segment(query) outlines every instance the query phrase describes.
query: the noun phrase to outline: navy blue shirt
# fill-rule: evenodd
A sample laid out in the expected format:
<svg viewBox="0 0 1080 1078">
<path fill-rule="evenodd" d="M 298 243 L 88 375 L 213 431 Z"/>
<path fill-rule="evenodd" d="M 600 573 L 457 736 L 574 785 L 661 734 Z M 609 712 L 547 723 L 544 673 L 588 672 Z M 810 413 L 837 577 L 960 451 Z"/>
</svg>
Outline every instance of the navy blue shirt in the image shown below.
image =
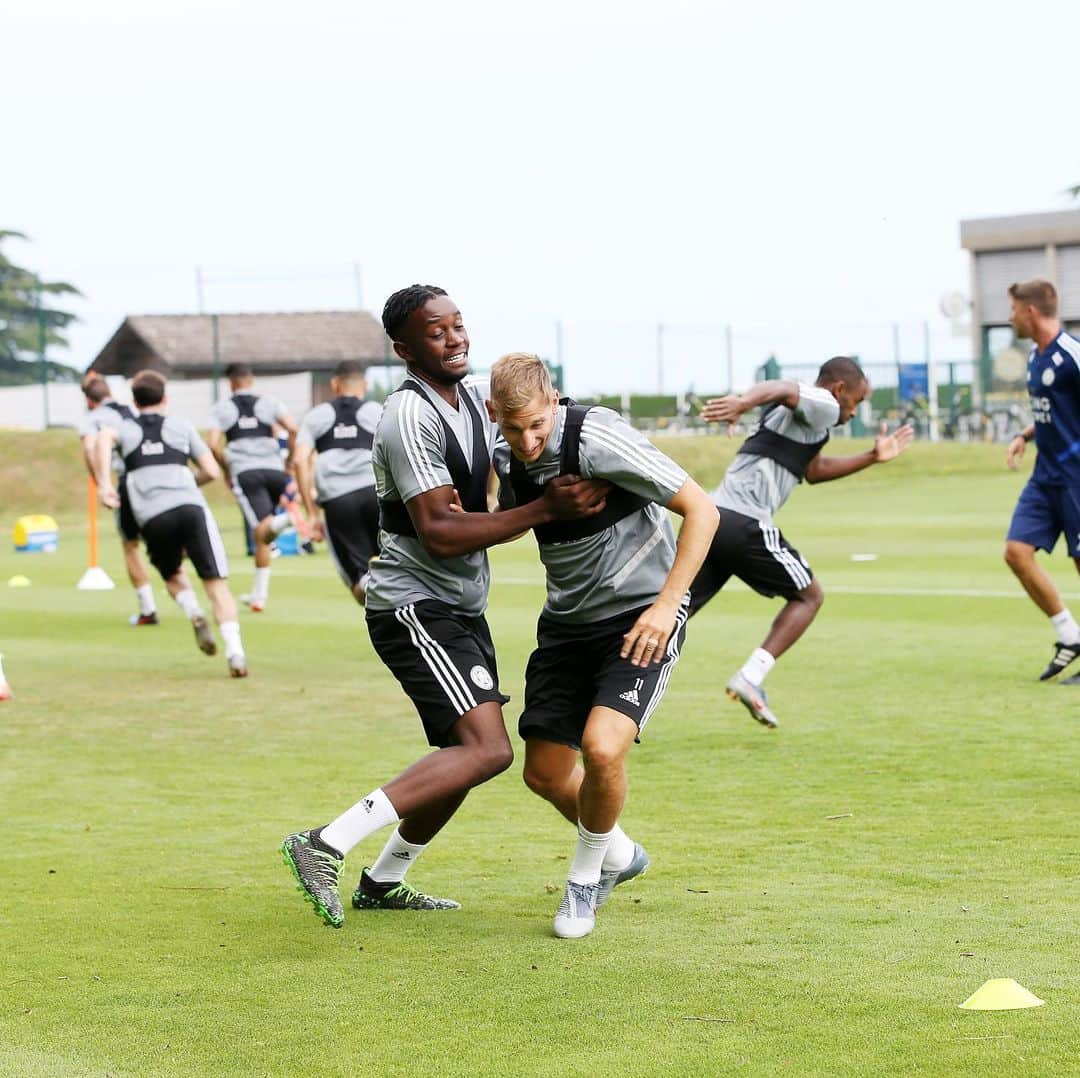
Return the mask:
<svg viewBox="0 0 1080 1078">
<path fill-rule="evenodd" d="M 1080 341 L 1062 330 L 1043 353 L 1035 347 L 1029 357 L 1027 383 L 1034 421 L 1035 441 L 1038 453 L 1032 479 L 1048 484 L 1080 487 Z"/>
</svg>

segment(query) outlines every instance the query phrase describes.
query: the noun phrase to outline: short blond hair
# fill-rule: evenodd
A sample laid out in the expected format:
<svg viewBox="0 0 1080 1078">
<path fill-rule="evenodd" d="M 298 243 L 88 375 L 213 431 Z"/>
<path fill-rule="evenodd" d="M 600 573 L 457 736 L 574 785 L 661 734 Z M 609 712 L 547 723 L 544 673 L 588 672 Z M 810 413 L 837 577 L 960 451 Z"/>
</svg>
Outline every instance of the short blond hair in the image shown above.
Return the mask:
<svg viewBox="0 0 1080 1078">
<path fill-rule="evenodd" d="M 499 411 L 512 414 L 520 411 L 534 402 L 539 395 L 549 401 L 554 392 L 549 371 L 538 355 L 520 352 L 513 352 L 500 357 L 493 366 L 490 373 L 490 395 L 492 402 Z"/>
</svg>

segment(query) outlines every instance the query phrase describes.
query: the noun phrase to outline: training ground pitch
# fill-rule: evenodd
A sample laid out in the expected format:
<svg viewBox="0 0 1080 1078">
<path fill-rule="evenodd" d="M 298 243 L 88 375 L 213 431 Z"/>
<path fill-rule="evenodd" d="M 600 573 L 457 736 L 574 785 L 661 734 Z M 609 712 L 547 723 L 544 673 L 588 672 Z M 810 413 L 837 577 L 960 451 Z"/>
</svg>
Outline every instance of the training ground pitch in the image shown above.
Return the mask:
<svg viewBox="0 0 1080 1078">
<path fill-rule="evenodd" d="M 252 677 L 230 682 L 223 659 L 198 654 L 189 627 L 157 586 L 162 625 L 136 630 L 125 625 L 133 606 L 110 521 L 101 522 L 103 564 L 119 586 L 110 594 L 75 591 L 85 563 L 84 488 L 74 435 L 0 436 L 5 535 L 20 512 L 51 511 L 61 520 L 61 552 L 47 557 L 0 552 L 0 648 L 16 700 L 0 704 L 0 806 L 6 835 L 0 915 L 0 1075 L 222 1075 L 1075 1074 L 1080 1057 L 1078 911 L 1080 872 L 1080 690 L 1035 682 L 1050 655 L 1051 631 L 1000 561 L 1004 529 L 1024 478 L 1005 471 L 1002 446 L 915 446 L 904 458 L 847 480 L 798 491 L 778 522 L 815 568 L 828 596 L 817 623 L 768 679 L 781 730 L 766 732 L 723 695 L 723 682 L 761 638 L 777 605 L 733 586 L 694 620 L 668 695 L 631 758 L 631 796 L 622 822 L 653 857 L 648 876 L 616 891 L 587 940 L 561 942 L 550 935 L 574 832 L 521 784 L 519 765 L 475 793 L 409 876 L 416 885 L 464 903 L 458 913 L 348 913 L 343 930 L 325 929 L 299 897 L 276 849 L 286 832 L 323 822 L 423 752 L 419 721 L 368 643 L 362 619 L 325 555 L 275 561 L 269 612 L 241 615 Z M 491 622 L 513 729 L 543 584 L 531 538 L 495 551 Z M 1035 1010 L 972 1014 L 956 1006 L 989 977 L 1013 977 L 1047 1002 Z M 664 443 L 707 485 L 715 482 L 734 447 L 721 437 Z M 234 565 L 234 591 L 247 591 L 251 564 L 241 556 L 238 512 L 221 491 L 213 495 Z M 380 849 L 380 835 L 349 856 L 345 889 Z M 1080 587 L 1060 550 L 1051 565 L 1076 610 Z M 29 590 L 2 586 L 16 572 L 32 578 Z"/>
</svg>

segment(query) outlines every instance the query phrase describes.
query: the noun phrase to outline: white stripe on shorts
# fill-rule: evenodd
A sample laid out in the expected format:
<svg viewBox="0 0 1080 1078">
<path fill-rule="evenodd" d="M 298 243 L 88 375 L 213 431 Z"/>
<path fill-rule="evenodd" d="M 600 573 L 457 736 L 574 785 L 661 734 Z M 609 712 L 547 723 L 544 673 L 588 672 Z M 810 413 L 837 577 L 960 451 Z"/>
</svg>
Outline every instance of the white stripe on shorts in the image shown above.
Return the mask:
<svg viewBox="0 0 1080 1078">
<path fill-rule="evenodd" d="M 236 499 L 249 526 L 253 530 L 258 527 L 259 521 L 255 514 L 253 507 L 238 482 L 233 481 L 232 490 Z"/>
<path fill-rule="evenodd" d="M 644 710 L 639 727 L 639 736 L 664 695 L 673 669 L 680 657 L 679 634 L 689 616 L 689 596 L 686 596 L 680 606 L 675 625 L 666 648 L 666 658 L 652 695 Z"/>
<path fill-rule="evenodd" d="M 766 548 L 773 556 L 776 561 L 783 567 L 798 589 L 802 590 L 811 584 L 811 577 L 795 555 L 783 548 L 778 529 L 759 521 L 759 527 L 762 533 Z"/>
<path fill-rule="evenodd" d="M 395 618 L 408 628 L 413 645 L 418 649 L 455 710 L 461 715 L 479 706 L 464 678 L 442 646 L 426 631 L 416 614 L 414 604 L 395 609 Z"/>
<path fill-rule="evenodd" d="M 229 575 L 228 559 L 225 547 L 216 521 L 209 509 L 204 506 L 203 511 L 212 555 L 218 571 L 216 576 L 221 579 L 227 579 Z"/>
</svg>

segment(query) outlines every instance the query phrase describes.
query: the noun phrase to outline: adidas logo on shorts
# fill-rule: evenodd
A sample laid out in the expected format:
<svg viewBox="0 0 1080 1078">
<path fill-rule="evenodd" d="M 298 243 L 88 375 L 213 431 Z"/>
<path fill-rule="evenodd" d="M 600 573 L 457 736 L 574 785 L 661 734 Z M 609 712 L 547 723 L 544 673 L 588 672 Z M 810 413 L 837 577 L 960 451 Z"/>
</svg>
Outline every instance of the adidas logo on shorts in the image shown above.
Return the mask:
<svg viewBox="0 0 1080 1078">
<path fill-rule="evenodd" d="M 639 690 L 644 686 L 644 679 L 637 678 L 633 687 L 623 693 L 619 694 L 619 698 L 630 703 L 636 707 L 640 707 Z"/>
</svg>

